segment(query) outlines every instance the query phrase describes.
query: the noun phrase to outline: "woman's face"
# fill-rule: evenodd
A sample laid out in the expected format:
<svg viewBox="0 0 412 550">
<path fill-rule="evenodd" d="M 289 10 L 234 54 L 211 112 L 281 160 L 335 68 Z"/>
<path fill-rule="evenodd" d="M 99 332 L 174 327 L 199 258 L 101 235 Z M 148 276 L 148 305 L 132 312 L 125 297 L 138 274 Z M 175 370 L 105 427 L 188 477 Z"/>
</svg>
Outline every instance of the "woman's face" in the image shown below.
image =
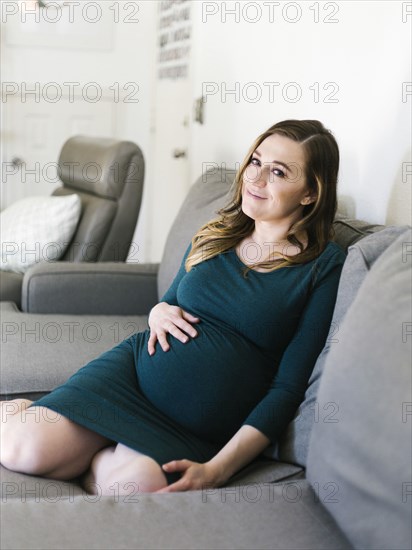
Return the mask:
<svg viewBox="0 0 412 550">
<path fill-rule="evenodd" d="M 252 154 L 252 158 L 243 175 L 242 196 L 242 209 L 245 214 L 256 221 L 275 223 L 284 222 L 292 223 L 302 217 L 303 207 L 316 200 L 316 196 L 310 192 L 307 186 L 305 174 L 305 155 L 302 145 L 284 136 L 277 134 L 273 134 L 265 139 Z"/>
</svg>

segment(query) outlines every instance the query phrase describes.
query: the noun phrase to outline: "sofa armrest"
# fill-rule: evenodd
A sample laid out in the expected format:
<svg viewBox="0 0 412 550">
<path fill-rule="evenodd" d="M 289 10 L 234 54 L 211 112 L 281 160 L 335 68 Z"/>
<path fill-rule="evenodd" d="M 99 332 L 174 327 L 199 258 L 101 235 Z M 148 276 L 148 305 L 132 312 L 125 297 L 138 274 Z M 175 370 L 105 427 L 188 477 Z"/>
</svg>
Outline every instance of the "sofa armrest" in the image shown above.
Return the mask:
<svg viewBox="0 0 412 550">
<path fill-rule="evenodd" d="M 138 264 L 115 262 L 82 263 L 62 262 L 50 263 L 42 262 L 34 266 L 27 271 L 23 280 L 22 301 L 22 311 L 33 313 L 94 314 L 101 315 L 146 315 L 158 301 L 157 282 L 158 264 Z"/>
</svg>

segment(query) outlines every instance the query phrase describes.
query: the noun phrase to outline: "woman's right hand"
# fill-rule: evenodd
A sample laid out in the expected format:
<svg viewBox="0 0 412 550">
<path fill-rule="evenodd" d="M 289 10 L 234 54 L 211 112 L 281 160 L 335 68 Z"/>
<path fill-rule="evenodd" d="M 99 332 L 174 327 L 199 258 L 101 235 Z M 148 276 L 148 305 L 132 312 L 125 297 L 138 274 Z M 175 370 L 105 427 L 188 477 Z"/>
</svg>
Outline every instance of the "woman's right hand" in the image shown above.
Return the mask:
<svg viewBox="0 0 412 550">
<path fill-rule="evenodd" d="M 197 332 L 191 323 L 198 323 L 200 319 L 183 310 L 177 306 L 170 305 L 165 302 L 161 302 L 153 307 L 150 313 L 148 322 L 150 329 L 150 334 L 148 342 L 148 349 L 149 355 L 155 354 L 155 345 L 158 340 L 163 351 L 167 352 L 170 348 L 167 338 L 167 332 L 185 344 L 189 340 L 189 336 L 193 337 L 197 337 Z"/>
</svg>

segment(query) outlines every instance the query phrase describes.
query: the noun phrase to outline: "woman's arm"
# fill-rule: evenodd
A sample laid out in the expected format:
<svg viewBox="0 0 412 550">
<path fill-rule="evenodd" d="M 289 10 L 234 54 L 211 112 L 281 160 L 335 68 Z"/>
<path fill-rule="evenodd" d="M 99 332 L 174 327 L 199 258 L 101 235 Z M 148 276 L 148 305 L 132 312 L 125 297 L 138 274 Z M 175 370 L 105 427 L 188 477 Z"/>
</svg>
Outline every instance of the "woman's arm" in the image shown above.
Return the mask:
<svg viewBox="0 0 412 550">
<path fill-rule="evenodd" d="M 163 465 L 163 469 L 168 473 L 175 472 L 182 472 L 182 477 L 178 481 L 159 491 L 160 492 L 166 492 L 183 491 L 208 488 L 221 486 L 234 474 L 249 463 L 255 458 L 269 445 L 270 441 L 262 432 L 251 426 L 244 425 L 238 431 L 220 451 L 208 462 L 202 464 L 190 461 L 185 459 L 181 460 L 175 460 Z"/>
<path fill-rule="evenodd" d="M 170 349 L 167 337 L 167 333 L 185 343 L 189 340 L 189 336 L 193 338 L 197 335 L 197 331 L 191 325 L 200 322 L 198 318 L 183 310 L 179 306 L 177 295 L 177 290 L 182 278 L 186 275 L 185 262 L 191 248 L 191 244 L 189 244 L 184 255 L 179 269 L 171 285 L 157 305 L 152 308 L 149 314 L 148 322 L 150 329 L 150 336 L 148 342 L 148 351 L 149 355 L 154 355 L 157 340 L 164 353 Z"/>
<path fill-rule="evenodd" d="M 243 424 L 252 426 L 267 436 L 272 443 L 276 442 L 292 420 L 301 402 L 303 401 L 308 382 L 318 357 L 324 346 L 329 332 L 342 268 L 346 257 L 343 251 L 339 249 L 334 252 L 330 258 L 320 258 L 315 270 L 316 276 L 316 281 L 300 318 L 298 326 L 293 337 L 284 352 L 270 388 L 266 395 L 251 412 Z"/>
<path fill-rule="evenodd" d="M 160 298 L 159 303 L 164 302 L 168 303 L 170 305 L 178 305 L 177 294 L 177 290 L 180 282 L 186 273 L 185 264 L 186 259 L 191 249 L 191 242 L 187 248 L 185 252 L 181 263 L 178 271 L 175 277 L 170 286 L 163 296 Z"/>
</svg>

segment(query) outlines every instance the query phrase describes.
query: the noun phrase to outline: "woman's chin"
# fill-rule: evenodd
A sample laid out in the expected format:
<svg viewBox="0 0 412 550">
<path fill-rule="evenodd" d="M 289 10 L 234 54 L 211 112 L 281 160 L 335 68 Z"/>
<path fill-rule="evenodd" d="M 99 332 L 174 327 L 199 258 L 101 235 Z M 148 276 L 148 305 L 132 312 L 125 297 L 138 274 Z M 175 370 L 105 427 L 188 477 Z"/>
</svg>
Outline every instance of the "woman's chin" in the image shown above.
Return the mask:
<svg viewBox="0 0 412 550">
<path fill-rule="evenodd" d="M 256 210 L 247 205 L 243 205 L 242 203 L 242 207 L 241 207 L 244 214 L 255 221 L 258 217 Z"/>
</svg>

